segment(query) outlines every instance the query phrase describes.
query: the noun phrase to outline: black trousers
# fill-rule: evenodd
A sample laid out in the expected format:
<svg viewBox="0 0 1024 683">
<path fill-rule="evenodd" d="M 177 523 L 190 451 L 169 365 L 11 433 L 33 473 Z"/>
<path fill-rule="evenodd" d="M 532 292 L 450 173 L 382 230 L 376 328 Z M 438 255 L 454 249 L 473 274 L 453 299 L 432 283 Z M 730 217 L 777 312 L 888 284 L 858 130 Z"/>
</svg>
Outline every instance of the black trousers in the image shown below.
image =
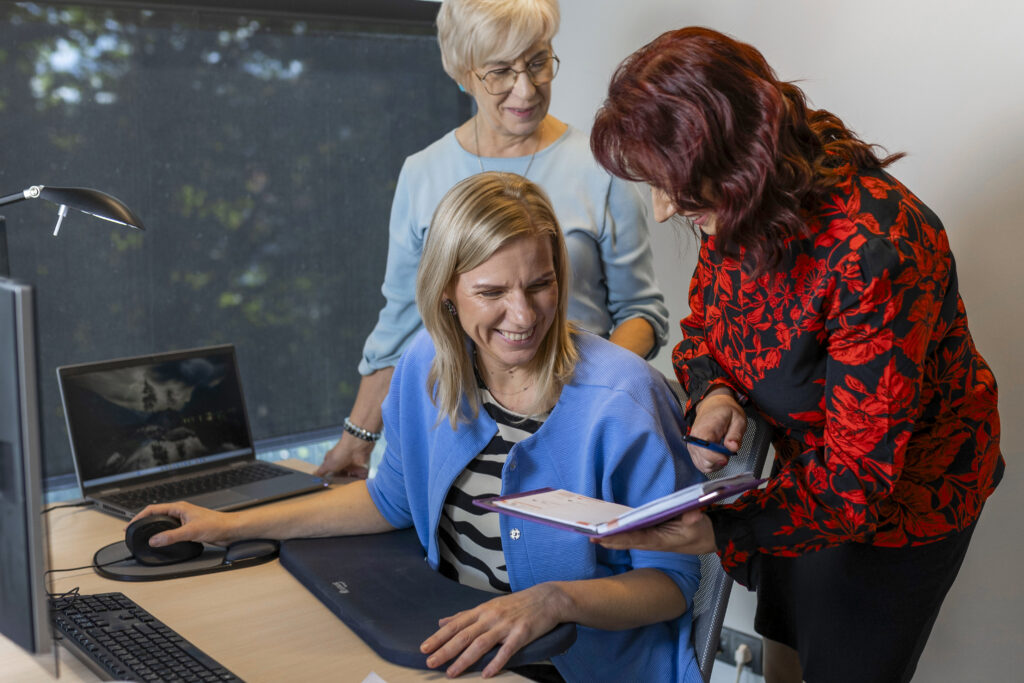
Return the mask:
<svg viewBox="0 0 1024 683">
<path fill-rule="evenodd" d="M 794 558 L 764 557 L 759 579 L 755 629 L 760 634 L 797 650 L 806 683 L 904 683 L 910 681 L 945 597 L 963 562 L 975 524 L 951 537 L 919 547 L 885 548 L 851 543 Z"/>
</svg>

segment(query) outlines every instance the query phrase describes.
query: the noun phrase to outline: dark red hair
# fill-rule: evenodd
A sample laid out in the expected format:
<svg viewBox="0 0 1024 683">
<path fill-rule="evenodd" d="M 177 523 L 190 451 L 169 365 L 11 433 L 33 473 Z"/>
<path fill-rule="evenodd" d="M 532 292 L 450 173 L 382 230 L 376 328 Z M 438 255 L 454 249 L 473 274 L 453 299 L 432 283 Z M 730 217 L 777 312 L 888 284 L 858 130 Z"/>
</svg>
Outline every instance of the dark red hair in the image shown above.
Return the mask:
<svg viewBox="0 0 1024 683">
<path fill-rule="evenodd" d="M 780 81 L 757 49 L 710 29 L 691 27 L 665 33 L 627 58 L 613 76 L 607 99 L 597 114 L 590 138 L 594 156 L 612 175 L 649 184 L 666 192 L 677 209 L 690 212 L 711 211 L 716 214 L 716 246 L 729 256 L 738 257 L 742 247 L 747 253 L 746 269 L 756 273 L 778 268 L 789 238 L 808 235 L 805 212 L 814 209 L 826 192 L 855 168 L 883 168 L 903 155 L 877 156 L 872 146 L 859 140 L 838 117 L 824 110 L 809 110 L 804 93 L 794 84 Z"/>
</svg>

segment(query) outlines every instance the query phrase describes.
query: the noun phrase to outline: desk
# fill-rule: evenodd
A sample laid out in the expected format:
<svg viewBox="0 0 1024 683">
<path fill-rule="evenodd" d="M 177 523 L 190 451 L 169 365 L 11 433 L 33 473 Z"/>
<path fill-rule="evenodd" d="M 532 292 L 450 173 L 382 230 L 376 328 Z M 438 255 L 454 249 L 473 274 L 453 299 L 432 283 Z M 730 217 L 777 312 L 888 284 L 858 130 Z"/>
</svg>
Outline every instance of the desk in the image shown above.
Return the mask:
<svg viewBox="0 0 1024 683">
<path fill-rule="evenodd" d="M 244 680 L 252 683 L 294 680 L 361 683 L 372 671 L 388 683 L 445 679 L 444 674 L 396 666 L 379 657 L 298 582 L 276 561 L 253 567 L 201 576 L 151 582 L 122 582 L 105 579 L 90 569 L 54 574 L 53 588 L 57 592 L 79 586 L 82 593 L 122 592 Z M 88 508 L 70 508 L 51 511 L 49 522 L 51 568 L 88 566 L 96 549 L 123 538 L 126 522 Z M 48 674 L 6 638 L 0 637 L 0 679 L 20 682 L 52 681 Z M 64 648 L 60 647 L 61 681 L 96 681 L 100 680 Z M 505 671 L 499 678 L 509 681 L 527 680 Z M 312 466 L 300 461 L 286 461 L 293 467 L 312 470 Z M 479 672 L 462 675 L 458 680 L 480 680 Z"/>
</svg>

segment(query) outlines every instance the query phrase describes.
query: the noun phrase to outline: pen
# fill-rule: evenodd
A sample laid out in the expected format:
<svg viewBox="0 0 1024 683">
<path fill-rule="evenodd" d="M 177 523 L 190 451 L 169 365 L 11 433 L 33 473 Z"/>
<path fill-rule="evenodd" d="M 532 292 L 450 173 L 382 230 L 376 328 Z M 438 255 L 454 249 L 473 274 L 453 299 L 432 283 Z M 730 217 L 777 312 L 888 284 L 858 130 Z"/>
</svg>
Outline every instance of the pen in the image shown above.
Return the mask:
<svg viewBox="0 0 1024 683">
<path fill-rule="evenodd" d="M 692 436 L 688 434 L 684 434 L 682 437 L 683 441 L 712 451 L 716 453 L 722 454 L 728 457 L 735 455 L 735 453 L 724 446 L 723 444 L 712 442 Z"/>
</svg>

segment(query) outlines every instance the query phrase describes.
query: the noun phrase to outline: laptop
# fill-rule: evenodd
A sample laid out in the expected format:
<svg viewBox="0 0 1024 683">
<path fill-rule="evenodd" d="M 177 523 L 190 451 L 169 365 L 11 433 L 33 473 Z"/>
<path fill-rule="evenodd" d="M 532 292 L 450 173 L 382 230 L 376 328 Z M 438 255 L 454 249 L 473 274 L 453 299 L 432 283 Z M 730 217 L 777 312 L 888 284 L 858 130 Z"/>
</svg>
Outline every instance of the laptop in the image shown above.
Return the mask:
<svg viewBox="0 0 1024 683">
<path fill-rule="evenodd" d="M 93 501 L 100 510 L 128 519 L 150 503 L 183 500 L 217 510 L 234 510 L 324 488 L 329 482 L 316 476 L 256 459 L 233 345 L 222 345 L 144 356 L 57 367 L 60 391 L 77 478 L 84 498 Z"/>
</svg>

